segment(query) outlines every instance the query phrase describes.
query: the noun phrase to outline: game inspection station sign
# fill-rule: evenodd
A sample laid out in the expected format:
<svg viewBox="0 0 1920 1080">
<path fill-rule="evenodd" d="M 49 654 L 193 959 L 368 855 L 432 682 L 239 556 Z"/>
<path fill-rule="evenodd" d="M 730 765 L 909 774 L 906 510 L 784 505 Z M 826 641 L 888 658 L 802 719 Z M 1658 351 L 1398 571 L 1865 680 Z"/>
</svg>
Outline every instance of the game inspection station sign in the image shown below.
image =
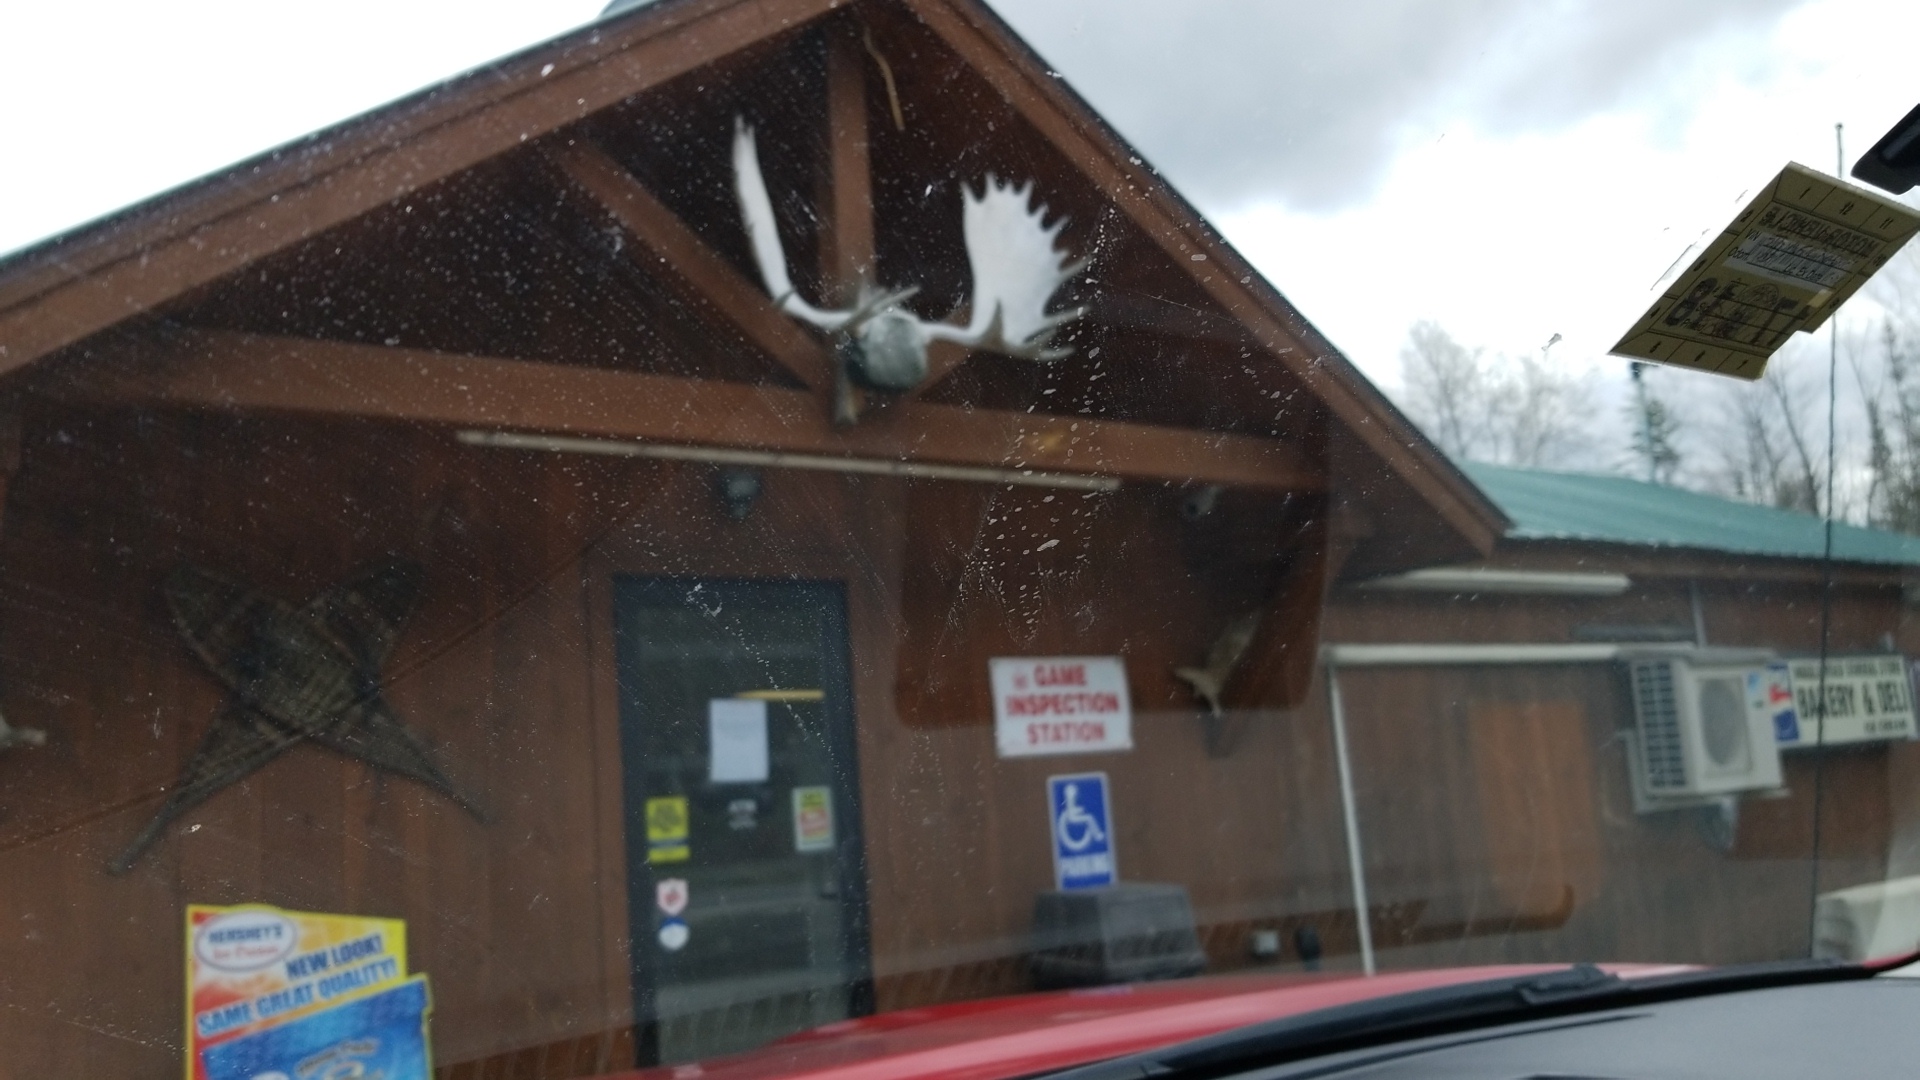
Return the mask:
<svg viewBox="0 0 1920 1080">
<path fill-rule="evenodd" d="M 996 721 L 997 748 L 1001 757 L 1036 756 L 1131 749 L 1131 707 L 1124 664 L 1119 657 L 992 658 L 989 663 Z"/>
</svg>

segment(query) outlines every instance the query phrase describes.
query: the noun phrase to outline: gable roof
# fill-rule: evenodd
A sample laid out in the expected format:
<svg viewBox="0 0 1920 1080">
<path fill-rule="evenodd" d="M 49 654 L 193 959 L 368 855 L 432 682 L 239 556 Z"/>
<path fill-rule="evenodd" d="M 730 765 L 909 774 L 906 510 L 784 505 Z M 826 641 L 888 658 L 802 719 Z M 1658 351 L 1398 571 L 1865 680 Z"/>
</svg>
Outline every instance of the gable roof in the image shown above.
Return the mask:
<svg viewBox="0 0 1920 1080">
<path fill-rule="evenodd" d="M 0 376 L 23 367 L 330 229 L 743 49 L 849 6 L 842 0 L 660 0 L 603 19 L 0 260 Z M 1465 543 L 1485 552 L 1506 525 L 1497 508 L 1295 310 L 995 15 L 976 0 L 865 0 L 854 7 L 888 6 L 919 22 L 984 79 L 1267 352 L 1318 399 L 1348 437 Z M 1383 480 L 1376 465 L 1363 474 L 1369 485 Z"/>
<path fill-rule="evenodd" d="M 1471 463 L 1463 467 L 1514 522 L 1506 537 L 1517 540 L 1565 540 L 1816 560 L 1824 557 L 1824 520 L 1808 514 L 1736 501 L 1624 477 L 1554 472 Z M 1834 558 L 1845 562 L 1920 566 L 1920 537 L 1835 522 L 1833 541 Z"/>
</svg>

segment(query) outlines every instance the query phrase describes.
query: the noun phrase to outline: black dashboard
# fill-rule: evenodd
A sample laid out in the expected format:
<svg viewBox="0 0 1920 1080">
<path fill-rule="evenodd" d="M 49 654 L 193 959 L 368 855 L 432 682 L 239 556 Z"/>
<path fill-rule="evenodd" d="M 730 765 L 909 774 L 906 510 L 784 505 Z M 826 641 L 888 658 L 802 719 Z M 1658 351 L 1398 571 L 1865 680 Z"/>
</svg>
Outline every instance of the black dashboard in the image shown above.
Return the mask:
<svg viewBox="0 0 1920 1080">
<path fill-rule="evenodd" d="M 1473 1078 L 1479 1080 L 1637 1080 L 1644 1078 L 1771 1078 L 1920 1076 L 1920 979 L 1884 976 L 1862 980 L 1740 991 L 1591 1012 L 1379 1045 L 1236 1074 L 1249 1080 L 1316 1077 L 1375 1080 L 1411 1078 Z"/>
</svg>

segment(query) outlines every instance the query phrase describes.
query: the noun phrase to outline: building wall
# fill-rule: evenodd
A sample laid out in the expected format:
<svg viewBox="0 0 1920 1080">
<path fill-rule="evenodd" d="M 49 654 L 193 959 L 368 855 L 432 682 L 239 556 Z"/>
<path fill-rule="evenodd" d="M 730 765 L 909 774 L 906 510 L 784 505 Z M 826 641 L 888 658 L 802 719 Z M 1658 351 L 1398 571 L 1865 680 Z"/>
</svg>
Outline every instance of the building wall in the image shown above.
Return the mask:
<svg viewBox="0 0 1920 1080">
<path fill-rule="evenodd" d="M 1348 901 L 1327 728 L 1303 713 L 1242 716 L 1231 751 L 1215 756 L 1172 665 L 1195 662 L 1271 566 L 1209 562 L 1178 515 L 1178 493 L 1143 488 L 1096 496 L 776 471 L 745 521 L 726 516 L 707 468 L 461 448 L 447 433 L 287 420 L 46 408 L 32 413 L 0 533 L 0 704 L 12 722 L 48 731 L 48 745 L 0 754 L 0 921 L 22 931 L 0 938 L 0 1041 L 20 1074 L 171 1076 L 179 1063 L 184 905 L 250 902 L 407 918 L 413 965 L 434 977 L 438 1060 L 447 1065 L 533 1048 L 617 1064 L 631 1018 L 611 595 L 614 574 L 799 577 L 845 582 L 850 620 L 877 989 L 881 1008 L 1024 989 L 1022 951 L 1035 893 L 1051 884 L 1044 777 L 1097 767 L 1113 776 L 1119 861 L 1127 878 L 1187 883 L 1222 964 L 1238 963 L 1248 925 L 1319 912 L 1334 937 Z M 181 561 L 200 563 L 296 603 L 376 560 L 397 553 L 428 568 L 424 597 L 385 671 L 392 706 L 491 813 L 483 826 L 438 795 L 311 747 L 298 747 L 187 815 L 123 878 L 102 869 L 151 816 L 222 704 L 223 693 L 172 627 L 160 584 Z M 1131 674 L 1137 748 L 1130 753 L 1011 762 L 996 759 L 984 662 L 989 655 L 1122 654 Z"/>
<path fill-rule="evenodd" d="M 603 463 L 493 459 L 479 476 L 440 439 L 407 432 L 73 412 L 33 416 L 0 541 L 0 665 L 9 719 L 47 731 L 47 746 L 0 757 L 0 919 L 21 932 L 0 936 L 0 1044 L 18 1075 L 166 1076 L 179 1068 L 184 905 L 250 902 L 408 918 L 414 965 L 434 975 L 442 1060 L 603 1026 L 625 993 L 607 895 L 622 885 L 618 818 L 606 818 L 607 782 L 586 657 L 601 628 L 586 623 L 578 556 L 634 497 L 629 470 Z M 123 878 L 102 869 L 148 820 L 221 705 L 223 694 L 172 627 L 159 584 L 179 561 L 198 562 L 297 602 L 391 552 L 429 567 L 424 601 L 387 668 L 391 704 L 494 817 L 483 827 L 439 796 L 314 748 L 300 746 L 189 814 Z"/>
<path fill-rule="evenodd" d="M 178 1068 L 184 905 L 250 902 L 407 918 L 414 966 L 434 977 L 436 1050 L 443 1064 L 545 1060 L 550 1073 L 590 1071 L 631 1057 L 625 862 L 610 601 L 614 574 L 793 577 L 844 582 L 848 602 L 878 1000 L 882 1009 L 1019 990 L 1033 895 L 1051 884 L 1044 777 L 1095 768 L 1110 774 L 1122 876 L 1187 885 L 1216 971 L 1249 966 L 1252 931 L 1314 926 L 1334 967 L 1354 967 L 1357 943 L 1323 674 L 1299 708 L 1237 711 L 1209 726 L 1170 669 L 1201 660 L 1218 631 L 1275 580 L 1274 563 L 1246 555 L 1313 512 L 1287 500 L 1232 502 L 1213 523 L 1183 520 L 1177 491 L 1132 486 L 1106 496 L 777 471 L 744 521 L 723 512 L 709 468 L 461 448 L 444 431 L 47 407 L 29 414 L 24 457 L 0 523 L 0 704 L 12 722 L 48 731 L 48 745 L 0 754 L 0 926 L 0 1041 L 16 1074 L 163 1076 Z M 1375 939 L 1385 966 L 1532 959 L 1743 960 L 1805 951 L 1814 789 L 1821 795 L 1823 890 L 1881 876 L 1896 819 L 1911 815 L 1909 748 L 1871 747 L 1789 758 L 1786 797 L 1744 800 L 1730 848 L 1717 848 L 1699 815 L 1634 815 L 1617 731 L 1629 721 L 1611 668 L 1564 666 L 1523 670 L 1348 671 L 1342 675 Z M 172 628 L 159 583 L 182 560 L 204 564 L 296 601 L 391 553 L 428 567 L 425 598 L 386 669 L 392 705 L 492 813 L 482 826 L 437 795 L 312 748 L 298 748 L 186 816 L 127 876 L 109 877 L 102 867 L 147 821 L 222 703 L 222 693 Z M 1637 573 L 1634 590 L 1612 600 L 1462 599 L 1335 590 L 1324 623 L 1326 641 L 1569 640 L 1577 625 L 1692 621 L 1687 579 Z M 1127 753 L 1010 761 L 995 757 L 985 666 L 993 655 L 1120 654 L 1130 670 L 1137 748 Z M 1804 650 L 1817 640 L 1818 576 L 1765 581 L 1747 564 L 1731 577 L 1699 577 L 1714 641 Z M 1866 648 L 1909 637 L 1897 580 L 1855 578 L 1836 594 L 1834 647 Z M 1582 550 L 1560 564 L 1603 569 L 1608 553 Z"/>
<path fill-rule="evenodd" d="M 1353 669 L 1340 673 L 1371 902 L 1398 915 L 1375 931 L 1383 964 L 1395 966 L 1523 960 L 1618 959 L 1713 963 L 1806 955 L 1814 893 L 1882 879 L 1887 873 L 1896 815 L 1912 816 L 1914 743 L 1879 743 L 1786 755 L 1784 792 L 1740 799 L 1737 826 L 1725 837 L 1705 810 L 1635 814 L 1620 733 L 1634 723 L 1621 674 L 1613 663 Z M 1511 545 L 1489 563 L 1525 569 L 1629 572 L 1630 590 L 1616 597 L 1456 596 L 1344 588 L 1333 594 L 1326 616 L 1326 642 L 1567 642 L 1602 638 L 1607 627 L 1662 626 L 1692 632 L 1696 591 L 1709 643 L 1807 653 L 1819 648 L 1821 575 L 1809 564 L 1584 545 Z M 1898 570 L 1842 572 L 1831 611 L 1834 651 L 1916 650 Z M 1816 803 L 1819 809 L 1819 882 L 1813 880 Z M 1324 712 L 1324 681 L 1305 710 Z"/>
</svg>

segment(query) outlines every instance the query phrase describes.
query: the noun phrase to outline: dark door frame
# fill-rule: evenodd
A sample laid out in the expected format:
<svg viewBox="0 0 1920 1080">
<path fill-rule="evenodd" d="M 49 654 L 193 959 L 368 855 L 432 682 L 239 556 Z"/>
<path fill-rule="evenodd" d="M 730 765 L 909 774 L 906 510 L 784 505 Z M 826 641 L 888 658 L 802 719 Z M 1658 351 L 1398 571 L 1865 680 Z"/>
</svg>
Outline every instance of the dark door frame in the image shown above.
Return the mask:
<svg viewBox="0 0 1920 1080">
<path fill-rule="evenodd" d="M 858 759 L 857 711 L 852 678 L 852 647 L 844 581 L 815 579 L 676 576 L 617 573 L 613 574 L 614 674 L 618 695 L 623 811 L 626 840 L 630 978 L 633 1004 L 636 1063 L 640 1068 L 660 1064 L 659 1028 L 654 1009 L 654 897 L 649 883 L 644 803 L 647 793 L 636 786 L 643 773 L 638 723 L 627 679 L 636 646 L 621 615 L 637 602 L 693 607 L 686 597 L 690 586 L 699 585 L 703 596 L 730 605 L 750 606 L 752 598 L 786 594 L 814 604 L 822 615 L 822 685 L 828 704 L 844 701 L 844 708 L 825 710 L 831 744 L 836 747 L 833 792 L 837 843 L 836 858 L 849 971 L 848 1000 L 850 1016 L 870 1015 L 875 1008 L 867 869 Z"/>
</svg>

